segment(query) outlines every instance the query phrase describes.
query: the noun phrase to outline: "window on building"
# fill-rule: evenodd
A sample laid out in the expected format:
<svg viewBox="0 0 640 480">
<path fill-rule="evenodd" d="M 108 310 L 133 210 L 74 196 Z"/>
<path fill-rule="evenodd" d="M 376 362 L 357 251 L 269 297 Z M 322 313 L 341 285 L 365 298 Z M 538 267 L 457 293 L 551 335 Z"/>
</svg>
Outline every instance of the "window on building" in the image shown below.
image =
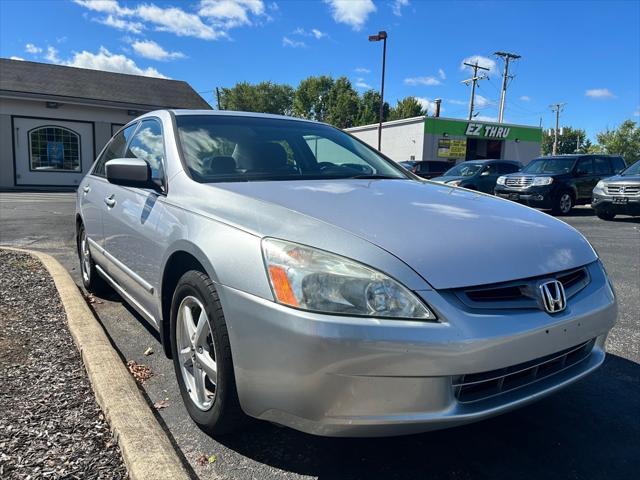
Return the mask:
<svg viewBox="0 0 640 480">
<path fill-rule="evenodd" d="M 118 133 L 114 137 L 109 143 L 96 163 L 92 173 L 95 175 L 104 177 L 106 175 L 105 168 L 105 163 L 110 160 L 116 158 L 123 158 L 128 139 L 134 131 L 137 124 L 133 124 Z"/>
<path fill-rule="evenodd" d="M 161 126 L 157 120 L 144 120 L 135 134 L 130 143 L 125 156 L 128 158 L 137 158 L 145 160 L 150 166 L 152 179 L 161 183 L 164 179 L 164 145 Z"/>
<path fill-rule="evenodd" d="M 30 161 L 30 169 L 38 171 L 64 170 L 67 171 L 81 171 L 80 136 L 73 131 L 66 128 L 55 126 L 43 126 L 29 131 Z"/>
</svg>

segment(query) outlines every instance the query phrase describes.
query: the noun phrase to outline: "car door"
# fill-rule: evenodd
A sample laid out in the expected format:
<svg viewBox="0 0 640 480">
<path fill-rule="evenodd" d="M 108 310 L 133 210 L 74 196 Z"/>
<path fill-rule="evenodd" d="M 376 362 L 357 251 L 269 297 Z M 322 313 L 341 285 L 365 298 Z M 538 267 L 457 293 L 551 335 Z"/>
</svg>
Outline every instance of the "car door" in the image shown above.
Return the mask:
<svg viewBox="0 0 640 480">
<path fill-rule="evenodd" d="M 482 170 L 476 178 L 475 182 L 477 186 L 478 191 L 488 193 L 492 193 L 494 189 L 499 174 L 497 166 L 495 163 L 490 163 L 492 164 L 485 165 Z"/>
<path fill-rule="evenodd" d="M 591 198 L 591 193 L 597 182 L 597 178 L 594 174 L 593 163 L 593 157 L 585 157 L 578 160 L 576 167 L 576 177 L 575 181 L 578 198 L 579 199 Z"/>
<path fill-rule="evenodd" d="M 128 139 L 135 129 L 135 125 L 131 125 L 116 134 L 102 151 L 90 174 L 84 180 L 80 186 L 80 208 L 83 222 L 93 256 L 100 264 L 102 257 L 100 250 L 104 247 L 103 214 L 106 208 L 104 201 L 108 187 L 108 183 L 105 177 L 105 163 L 109 160 L 123 156 L 125 151 Z M 93 242 L 98 245 L 101 249 L 91 248 Z"/>
<path fill-rule="evenodd" d="M 113 278 L 156 324 L 155 311 L 163 250 L 161 221 L 164 215 L 164 195 L 166 187 L 164 138 L 161 121 L 153 118 L 143 120 L 128 144 L 124 157 L 144 159 L 150 166 L 152 178 L 157 184 L 158 188 L 138 188 L 121 186 L 110 184 L 107 198 L 111 204 L 104 216 L 105 249 L 110 261 L 110 274 Z"/>
</svg>

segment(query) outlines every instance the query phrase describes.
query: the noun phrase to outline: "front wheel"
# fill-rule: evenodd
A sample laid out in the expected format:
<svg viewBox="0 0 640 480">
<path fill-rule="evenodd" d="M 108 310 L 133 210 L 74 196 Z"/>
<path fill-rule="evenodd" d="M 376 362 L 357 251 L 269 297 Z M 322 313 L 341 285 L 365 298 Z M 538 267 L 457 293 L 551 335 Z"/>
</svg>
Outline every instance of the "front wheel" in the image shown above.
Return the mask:
<svg viewBox="0 0 640 480">
<path fill-rule="evenodd" d="M 194 421 L 203 431 L 212 435 L 230 433 L 245 425 L 247 418 L 240 406 L 236 388 L 230 344 L 224 316 L 215 286 L 206 274 L 193 269 L 182 276 L 173 295 L 171 311 L 171 344 L 174 367 L 181 394 L 187 410 Z"/>
<path fill-rule="evenodd" d="M 570 212 L 574 205 L 573 196 L 568 192 L 562 192 L 557 198 L 553 207 L 553 214 L 566 215 Z"/>
</svg>

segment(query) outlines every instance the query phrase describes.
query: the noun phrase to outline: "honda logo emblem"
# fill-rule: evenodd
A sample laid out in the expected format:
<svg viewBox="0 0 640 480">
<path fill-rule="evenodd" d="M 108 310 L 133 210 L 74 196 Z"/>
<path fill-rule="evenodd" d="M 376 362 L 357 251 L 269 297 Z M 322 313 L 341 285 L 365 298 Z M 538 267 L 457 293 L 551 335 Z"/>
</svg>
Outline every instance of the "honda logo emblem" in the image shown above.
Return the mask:
<svg viewBox="0 0 640 480">
<path fill-rule="evenodd" d="M 564 288 L 561 282 L 557 280 L 551 280 L 540 284 L 539 289 L 543 307 L 549 313 L 557 313 L 563 311 L 566 307 L 566 298 Z"/>
</svg>

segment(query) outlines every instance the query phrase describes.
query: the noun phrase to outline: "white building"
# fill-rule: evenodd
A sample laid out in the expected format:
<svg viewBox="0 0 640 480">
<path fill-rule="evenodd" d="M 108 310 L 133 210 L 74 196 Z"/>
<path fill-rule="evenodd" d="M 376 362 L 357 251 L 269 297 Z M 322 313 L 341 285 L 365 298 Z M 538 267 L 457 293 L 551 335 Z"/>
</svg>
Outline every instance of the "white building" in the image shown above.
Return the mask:
<svg viewBox="0 0 640 480">
<path fill-rule="evenodd" d="M 210 109 L 209 105 L 186 82 L 23 61 L 0 59 L 0 189 L 56 187 L 73 187 L 77 185 L 105 144 L 120 127 L 142 113 L 163 108 L 181 108 Z"/>
<path fill-rule="evenodd" d="M 524 164 L 539 156 L 542 137 L 542 129 L 538 127 L 489 122 L 460 120 L 440 117 L 420 117 L 384 122 L 382 130 L 382 153 L 396 161 L 419 160 L 434 160 L 449 161 L 453 164 L 464 160 L 487 159 L 502 159 L 519 161 Z M 350 133 L 375 148 L 378 144 L 378 124 L 374 124 L 346 129 Z"/>
</svg>

